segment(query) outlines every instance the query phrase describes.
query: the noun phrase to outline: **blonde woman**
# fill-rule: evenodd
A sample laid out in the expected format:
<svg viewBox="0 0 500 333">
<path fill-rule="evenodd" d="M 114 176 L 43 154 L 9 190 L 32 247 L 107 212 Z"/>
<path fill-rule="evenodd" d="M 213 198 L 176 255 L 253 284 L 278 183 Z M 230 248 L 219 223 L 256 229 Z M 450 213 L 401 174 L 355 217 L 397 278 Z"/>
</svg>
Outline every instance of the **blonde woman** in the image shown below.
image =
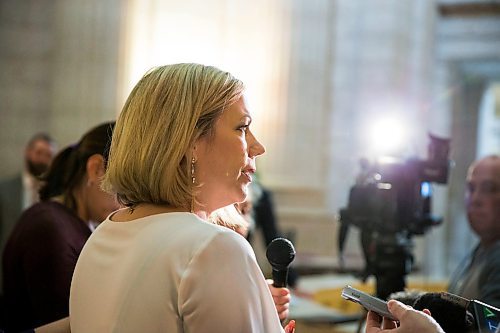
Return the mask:
<svg viewBox="0 0 500 333">
<path fill-rule="evenodd" d="M 273 299 L 250 246 L 242 236 L 230 229 L 210 222 L 225 219 L 223 215 L 214 217 L 218 210 L 245 200 L 255 167 L 255 159 L 266 151 L 250 129 L 252 116 L 245 102 L 243 84 L 231 75 L 216 68 L 195 64 L 178 64 L 156 68 L 146 73 L 132 91 L 118 119 L 112 141 L 109 164 L 104 179 L 104 186 L 116 194 L 120 202 L 128 208 L 117 211 L 104 221 L 88 241 L 78 261 L 71 287 L 70 316 L 72 332 L 256 332 L 283 332 Z"/>
</svg>

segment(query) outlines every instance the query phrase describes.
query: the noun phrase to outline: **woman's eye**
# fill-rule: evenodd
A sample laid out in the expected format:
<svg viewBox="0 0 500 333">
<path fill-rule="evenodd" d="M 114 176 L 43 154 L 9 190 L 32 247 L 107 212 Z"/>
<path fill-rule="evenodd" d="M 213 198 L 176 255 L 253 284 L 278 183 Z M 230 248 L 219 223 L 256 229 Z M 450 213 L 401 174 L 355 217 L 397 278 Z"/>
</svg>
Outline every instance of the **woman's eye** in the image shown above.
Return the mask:
<svg viewBox="0 0 500 333">
<path fill-rule="evenodd" d="M 244 125 L 240 127 L 239 130 L 243 132 L 244 133 L 246 133 L 249 127 L 249 125 Z"/>
</svg>

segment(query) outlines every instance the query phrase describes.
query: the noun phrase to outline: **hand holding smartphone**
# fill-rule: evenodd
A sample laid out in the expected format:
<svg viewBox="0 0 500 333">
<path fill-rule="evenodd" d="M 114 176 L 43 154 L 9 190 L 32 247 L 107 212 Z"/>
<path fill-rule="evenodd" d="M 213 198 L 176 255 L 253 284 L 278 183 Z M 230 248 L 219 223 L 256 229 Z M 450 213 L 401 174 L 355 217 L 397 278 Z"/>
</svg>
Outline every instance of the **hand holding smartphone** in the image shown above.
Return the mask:
<svg viewBox="0 0 500 333">
<path fill-rule="evenodd" d="M 341 295 L 344 299 L 355 302 L 363 306 L 367 310 L 372 311 L 378 314 L 383 317 L 387 318 L 394 321 L 398 321 L 389 311 L 387 307 L 387 302 L 361 291 L 354 288 L 350 286 L 346 286 L 342 291 Z"/>
</svg>

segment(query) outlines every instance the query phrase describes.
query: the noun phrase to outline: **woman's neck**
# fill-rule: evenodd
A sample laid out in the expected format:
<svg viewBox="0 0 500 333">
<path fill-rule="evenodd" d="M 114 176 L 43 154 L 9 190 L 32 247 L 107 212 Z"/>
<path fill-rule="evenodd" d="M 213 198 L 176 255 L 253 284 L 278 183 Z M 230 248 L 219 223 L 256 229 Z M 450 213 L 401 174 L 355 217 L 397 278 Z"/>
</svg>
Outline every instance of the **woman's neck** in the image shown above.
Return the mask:
<svg viewBox="0 0 500 333">
<path fill-rule="evenodd" d="M 190 211 L 184 208 L 173 207 L 168 205 L 164 205 L 148 203 L 140 203 L 142 204 L 137 204 L 128 208 L 122 209 L 118 211 L 111 217 L 112 221 L 117 222 L 126 222 L 153 215 L 176 212 L 188 212 Z"/>
<path fill-rule="evenodd" d="M 84 203 L 79 195 L 75 195 L 73 196 L 74 200 L 74 205 L 75 203 L 76 207 L 70 207 L 73 205 L 69 203 L 69 200 L 71 200 L 64 195 L 62 194 L 51 198 L 50 200 L 53 201 L 57 202 L 65 206 L 72 211 L 82 220 L 86 222 L 88 222 L 88 218 L 86 212 L 84 208 Z"/>
</svg>

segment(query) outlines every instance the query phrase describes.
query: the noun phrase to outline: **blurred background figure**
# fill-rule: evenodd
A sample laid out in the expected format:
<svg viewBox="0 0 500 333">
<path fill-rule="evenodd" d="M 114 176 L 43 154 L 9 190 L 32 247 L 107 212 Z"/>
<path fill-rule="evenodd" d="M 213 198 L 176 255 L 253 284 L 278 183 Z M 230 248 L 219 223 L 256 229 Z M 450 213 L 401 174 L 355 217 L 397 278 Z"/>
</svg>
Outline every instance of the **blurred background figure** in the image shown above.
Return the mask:
<svg viewBox="0 0 500 333">
<path fill-rule="evenodd" d="M 355 179 L 355 184 L 358 186 L 364 186 L 374 182 L 374 170 L 369 159 L 365 157 L 361 157 L 358 162 L 359 164 L 359 171 Z M 365 268 L 361 275 L 362 280 L 366 281 L 372 269 L 372 265 L 368 251 L 372 230 L 362 229 L 360 232 L 360 243 L 365 261 Z M 345 244 L 349 233 L 350 225 L 347 223 L 340 223 L 338 234 L 338 264 L 341 271 L 346 269 L 344 250 Z"/>
<path fill-rule="evenodd" d="M 56 142 L 46 133 L 38 133 L 31 137 L 26 146 L 24 153 L 24 168 L 22 172 L 15 176 L 4 180 L 0 182 L 0 225 L 1 247 L 2 249 L 15 221 L 16 221 L 22 211 L 30 206 L 39 200 L 38 192 L 40 188 L 41 184 L 40 176 L 48 169 L 56 153 Z"/>
<path fill-rule="evenodd" d="M 372 181 L 373 172 L 371 164 L 369 159 L 365 157 L 361 157 L 359 160 L 359 165 L 360 169 L 355 181 L 356 185 L 364 185 Z"/>
<path fill-rule="evenodd" d="M 17 332 L 36 327 L 68 316 L 69 293 L 72 274 L 81 250 L 97 223 L 103 220 L 114 210 L 118 208 L 117 202 L 113 196 L 102 191 L 100 186 L 107 162 L 108 150 L 114 123 L 104 123 L 87 132 L 79 142 L 64 149 L 55 158 L 51 166 L 42 178 L 44 184 L 40 190 L 40 202 L 33 205 L 24 212 L 16 223 L 6 243 L 3 259 L 3 283 L 5 295 L 6 327 L 8 332 Z"/>
<path fill-rule="evenodd" d="M 27 143 L 24 152 L 24 169 L 18 174 L 12 177 L 0 181 L 0 304 L 2 304 L 3 293 L 2 284 L 2 276 L 1 257 L 6 241 L 22 211 L 30 206 L 39 200 L 38 192 L 40 188 L 41 184 L 40 176 L 48 169 L 56 153 L 56 143 L 48 133 L 40 132 L 32 136 Z M 3 311 L 0 310 L 0 322 L 2 315 Z"/>
<path fill-rule="evenodd" d="M 472 230 L 479 238 L 479 243 L 464 259 L 450 279 L 449 292 L 456 294 L 469 299 L 476 299 L 496 307 L 500 307 L 500 155 L 489 155 L 473 163 L 469 169 L 467 177 L 467 184 L 465 200 L 468 221 Z"/>
<path fill-rule="evenodd" d="M 48 169 L 56 153 L 56 142 L 46 133 L 36 133 L 29 141 L 25 150 L 25 167 L 23 183 L 25 189 L 30 191 L 29 196 L 25 195 L 23 208 L 29 207 L 39 199 L 38 192 L 40 185 L 40 178 Z"/>
</svg>

